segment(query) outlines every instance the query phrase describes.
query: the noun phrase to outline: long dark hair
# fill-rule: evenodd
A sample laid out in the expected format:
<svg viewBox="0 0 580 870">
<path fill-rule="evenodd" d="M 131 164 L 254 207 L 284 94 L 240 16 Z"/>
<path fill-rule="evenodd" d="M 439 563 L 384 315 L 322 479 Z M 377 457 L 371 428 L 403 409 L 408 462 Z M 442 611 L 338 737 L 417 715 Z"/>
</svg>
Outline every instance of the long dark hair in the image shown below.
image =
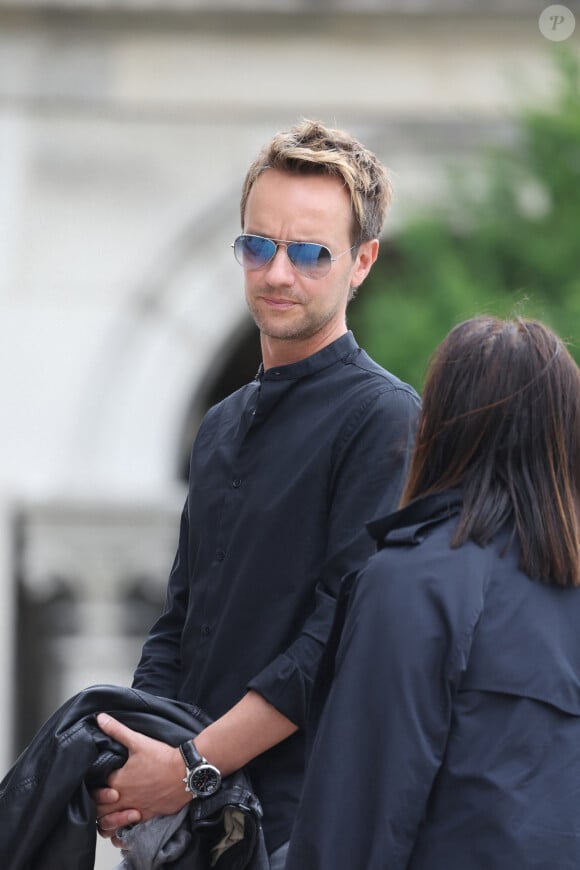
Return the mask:
<svg viewBox="0 0 580 870">
<path fill-rule="evenodd" d="M 484 546 L 501 527 L 510 524 L 519 539 L 521 550 L 520 566 L 531 577 L 562 586 L 580 586 L 580 371 L 561 340 L 544 323 L 522 318 L 507 320 L 481 315 L 456 326 L 438 347 L 430 363 L 417 439 L 401 504 L 426 494 L 457 487 L 463 491 L 463 508 L 452 544 L 457 547 L 470 538 Z"/>
</svg>

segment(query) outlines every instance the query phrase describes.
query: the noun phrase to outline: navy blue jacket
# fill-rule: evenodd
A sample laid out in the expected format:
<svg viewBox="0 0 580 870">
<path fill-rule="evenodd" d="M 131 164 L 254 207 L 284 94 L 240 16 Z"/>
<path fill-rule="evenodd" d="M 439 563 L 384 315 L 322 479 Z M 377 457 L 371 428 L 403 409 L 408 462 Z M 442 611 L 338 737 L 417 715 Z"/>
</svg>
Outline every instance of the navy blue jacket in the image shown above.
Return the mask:
<svg viewBox="0 0 580 870">
<path fill-rule="evenodd" d="M 303 728 L 313 679 L 332 623 L 336 598 L 343 576 L 364 564 L 375 548 L 364 527 L 365 522 L 392 510 L 399 500 L 420 405 L 415 391 L 372 361 L 349 332 L 315 354 L 295 363 L 260 372 L 255 380 L 210 409 L 199 429 L 192 452 L 188 497 L 182 519 L 177 556 L 169 582 L 166 608 L 147 638 L 133 684 L 139 689 L 188 702 L 193 700 L 216 720 L 252 688 L 302 729 L 249 764 L 247 769 L 264 811 L 264 829 L 269 852 L 288 840 L 302 784 L 304 764 Z"/>
<path fill-rule="evenodd" d="M 471 542 L 456 550 L 449 547 L 461 502 L 451 494 L 427 498 L 370 527 L 381 548 L 356 578 L 347 580 L 339 614 L 346 615 L 329 646 L 325 678 L 335 664 L 336 671 L 313 743 L 303 798 L 292 838 L 287 870 L 560 870 L 577 870 L 580 866 L 580 589 L 564 589 L 531 580 L 518 569 L 518 545 L 505 533 L 484 549 Z"/>
</svg>

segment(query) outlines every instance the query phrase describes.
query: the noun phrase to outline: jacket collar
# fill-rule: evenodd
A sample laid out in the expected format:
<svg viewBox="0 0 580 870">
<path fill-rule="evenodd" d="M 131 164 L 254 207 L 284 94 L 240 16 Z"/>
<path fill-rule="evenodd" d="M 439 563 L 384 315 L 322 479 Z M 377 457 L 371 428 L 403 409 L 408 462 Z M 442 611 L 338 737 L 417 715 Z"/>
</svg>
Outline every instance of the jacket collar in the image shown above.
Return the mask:
<svg viewBox="0 0 580 870">
<path fill-rule="evenodd" d="M 386 516 L 367 523 L 367 529 L 372 538 L 376 541 L 379 549 L 389 545 L 402 543 L 413 544 L 418 544 L 422 542 L 428 529 L 446 520 L 460 512 L 462 503 L 461 491 L 452 489 L 444 492 L 432 494 L 424 497 L 420 497 L 399 510 Z"/>
</svg>

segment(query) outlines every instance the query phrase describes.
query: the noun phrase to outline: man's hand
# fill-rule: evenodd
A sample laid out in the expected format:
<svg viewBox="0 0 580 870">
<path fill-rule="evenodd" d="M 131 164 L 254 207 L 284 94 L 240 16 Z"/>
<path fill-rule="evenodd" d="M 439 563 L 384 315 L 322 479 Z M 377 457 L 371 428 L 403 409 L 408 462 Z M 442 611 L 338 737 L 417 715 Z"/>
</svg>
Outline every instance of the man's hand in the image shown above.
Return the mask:
<svg viewBox="0 0 580 870">
<path fill-rule="evenodd" d="M 175 813 L 191 799 L 182 780 L 185 773 L 185 766 L 179 749 L 150 738 L 132 730 L 106 714 L 100 714 L 96 719 L 102 731 L 128 748 L 129 756 L 125 765 L 110 776 L 106 788 L 92 792 L 97 805 L 98 829 L 102 836 L 109 838 L 115 846 L 122 846 L 115 836 L 117 828 L 159 815 Z M 226 776 L 241 768 L 252 759 L 293 734 L 299 728 L 252 689 L 233 707 L 196 736 L 195 743 L 198 752 L 216 766 Z"/>
<path fill-rule="evenodd" d="M 185 773 L 185 767 L 179 749 L 136 732 L 106 714 L 99 714 L 97 721 L 102 731 L 126 747 L 129 754 L 125 765 L 111 774 L 107 782 L 108 788 L 96 789 L 92 795 L 96 805 L 99 832 L 103 837 L 111 838 L 114 845 L 122 845 L 115 837 L 116 830 L 124 825 L 146 820 L 155 816 L 172 814 L 179 811 L 192 797 L 186 792 L 182 779 Z"/>
</svg>

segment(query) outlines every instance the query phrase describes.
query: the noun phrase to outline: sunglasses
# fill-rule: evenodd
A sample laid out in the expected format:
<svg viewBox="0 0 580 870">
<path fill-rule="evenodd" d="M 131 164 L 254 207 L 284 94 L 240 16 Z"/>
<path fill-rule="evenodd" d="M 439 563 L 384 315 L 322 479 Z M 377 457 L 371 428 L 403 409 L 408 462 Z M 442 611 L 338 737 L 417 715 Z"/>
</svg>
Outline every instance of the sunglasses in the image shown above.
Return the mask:
<svg viewBox="0 0 580 870">
<path fill-rule="evenodd" d="M 329 272 L 333 262 L 354 249 L 356 244 L 333 257 L 330 249 L 323 245 L 311 242 L 298 242 L 279 240 L 251 234 L 242 234 L 236 238 L 232 245 L 237 262 L 246 270 L 257 270 L 266 266 L 275 256 L 279 247 L 284 247 L 289 260 L 298 273 L 306 277 L 316 279 L 326 276 Z"/>
</svg>

